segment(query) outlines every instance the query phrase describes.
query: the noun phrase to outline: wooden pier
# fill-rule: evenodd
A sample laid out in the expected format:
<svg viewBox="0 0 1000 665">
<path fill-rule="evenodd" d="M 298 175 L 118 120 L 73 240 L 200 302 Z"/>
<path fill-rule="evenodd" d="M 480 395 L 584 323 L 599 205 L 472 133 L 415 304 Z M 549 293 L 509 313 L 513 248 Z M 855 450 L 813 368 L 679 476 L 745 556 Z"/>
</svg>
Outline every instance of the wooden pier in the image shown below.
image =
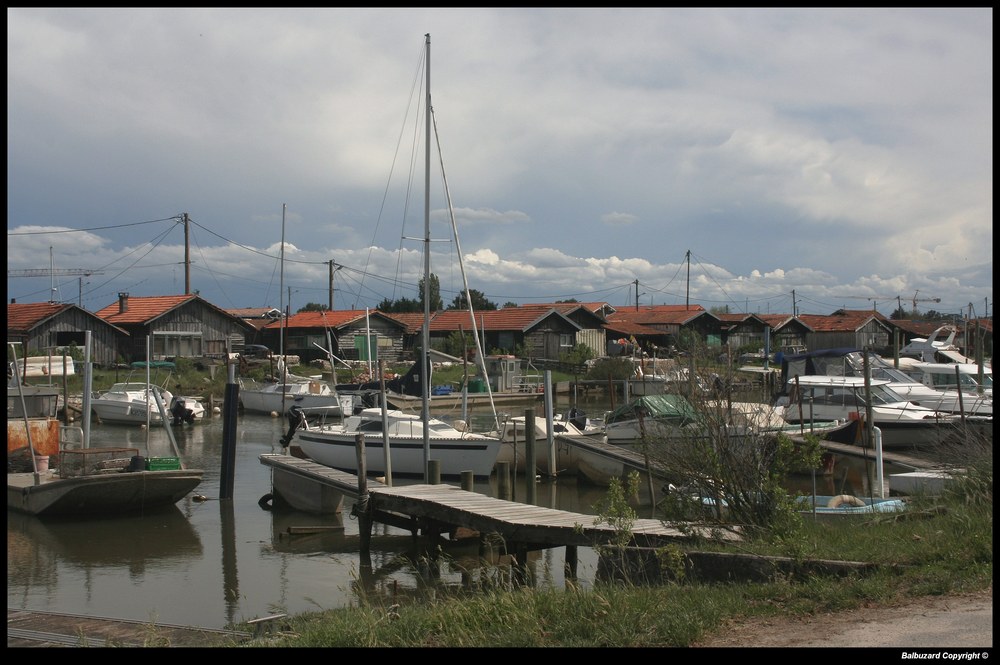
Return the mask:
<svg viewBox="0 0 1000 665">
<path fill-rule="evenodd" d="M 12 609 L 8 608 L 7 647 L 14 647 L 227 647 L 237 645 L 250 639 L 252 635 L 246 632 L 203 628 L 70 614 Z"/>
<path fill-rule="evenodd" d="M 389 486 L 361 475 L 350 474 L 290 455 L 262 454 L 259 461 L 281 474 L 297 476 L 309 482 L 323 485 L 355 500 L 352 512 L 358 518 L 362 557 L 368 556 L 372 527 L 376 521 L 431 538 L 464 536 L 479 538 L 481 553 L 490 550 L 513 556 L 515 562 L 526 562 L 528 551 L 566 546 L 566 572 L 569 577 L 576 577 L 576 548 L 580 546 L 594 547 L 618 542 L 622 534 L 613 526 L 593 516 L 495 498 L 450 485 L 424 484 Z M 740 534 L 732 532 L 723 535 L 695 525 L 669 525 L 657 519 L 637 519 L 630 524 L 629 545 L 657 547 L 698 537 L 723 537 L 732 542 L 740 541 Z"/>
</svg>

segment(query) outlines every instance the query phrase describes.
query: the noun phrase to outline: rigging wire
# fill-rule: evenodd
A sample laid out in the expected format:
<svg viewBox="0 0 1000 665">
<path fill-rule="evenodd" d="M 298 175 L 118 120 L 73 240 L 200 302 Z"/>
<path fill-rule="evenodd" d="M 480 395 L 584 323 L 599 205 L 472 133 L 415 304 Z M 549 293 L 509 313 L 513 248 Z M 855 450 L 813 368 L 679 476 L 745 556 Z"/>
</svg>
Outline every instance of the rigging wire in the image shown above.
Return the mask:
<svg viewBox="0 0 1000 665">
<path fill-rule="evenodd" d="M 8 231 L 7 236 L 23 236 L 68 233 L 86 232 L 98 230 L 118 229 L 133 226 L 170 221 L 179 221 L 180 217 L 176 215 L 172 217 L 124 224 L 76 229 L 65 229 L 41 231 Z"/>
</svg>

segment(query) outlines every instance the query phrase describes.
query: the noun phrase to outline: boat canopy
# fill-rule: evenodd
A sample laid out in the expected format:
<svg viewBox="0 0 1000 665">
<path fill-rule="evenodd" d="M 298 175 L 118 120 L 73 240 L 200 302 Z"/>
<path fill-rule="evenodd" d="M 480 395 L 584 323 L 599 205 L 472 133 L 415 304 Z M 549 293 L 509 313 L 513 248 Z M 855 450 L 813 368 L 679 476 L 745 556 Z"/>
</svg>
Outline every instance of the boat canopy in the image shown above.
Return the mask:
<svg viewBox="0 0 1000 665">
<path fill-rule="evenodd" d="M 844 366 L 846 357 L 853 353 L 860 353 L 859 349 L 852 347 L 843 347 L 841 348 L 823 349 L 795 355 L 787 355 L 782 358 L 781 365 L 782 372 L 781 381 L 783 385 L 796 376 L 817 375 L 843 376 L 848 374 Z"/>
<path fill-rule="evenodd" d="M 660 420 L 676 421 L 680 425 L 698 421 L 698 412 L 686 398 L 678 394 L 658 394 L 638 397 L 612 411 L 605 418 L 606 424 L 635 418 L 638 413 L 642 413 L 643 417 L 653 418 Z"/>
</svg>

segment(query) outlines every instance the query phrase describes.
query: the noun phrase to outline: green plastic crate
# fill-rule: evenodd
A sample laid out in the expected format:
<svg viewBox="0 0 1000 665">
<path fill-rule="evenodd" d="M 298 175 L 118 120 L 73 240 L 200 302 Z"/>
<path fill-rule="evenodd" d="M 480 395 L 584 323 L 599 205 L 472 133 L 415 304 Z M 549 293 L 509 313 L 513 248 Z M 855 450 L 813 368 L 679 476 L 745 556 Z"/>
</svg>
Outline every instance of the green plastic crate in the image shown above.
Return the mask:
<svg viewBox="0 0 1000 665">
<path fill-rule="evenodd" d="M 181 468 L 180 459 L 176 457 L 159 457 L 155 458 L 146 458 L 146 471 L 171 470 L 180 470 Z"/>
</svg>

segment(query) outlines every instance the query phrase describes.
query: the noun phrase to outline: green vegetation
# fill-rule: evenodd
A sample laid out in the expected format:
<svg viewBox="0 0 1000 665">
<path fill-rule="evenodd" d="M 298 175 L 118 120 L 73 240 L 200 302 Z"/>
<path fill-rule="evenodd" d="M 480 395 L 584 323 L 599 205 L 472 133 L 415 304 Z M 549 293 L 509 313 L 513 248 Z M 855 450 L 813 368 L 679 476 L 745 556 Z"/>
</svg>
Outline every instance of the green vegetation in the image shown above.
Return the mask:
<svg viewBox="0 0 1000 665">
<path fill-rule="evenodd" d="M 496 582 L 502 575 L 482 573 L 477 585 L 451 593 L 431 585 L 414 601 L 399 597 L 363 596 L 356 607 L 302 614 L 288 619 L 281 630 L 252 642 L 249 646 L 292 647 L 687 647 L 722 629 L 727 619 L 846 611 L 864 605 L 892 606 L 910 596 L 941 595 L 989 589 L 992 585 L 992 445 L 965 450 L 967 474 L 938 497 L 916 497 L 909 512 L 822 522 L 799 516 L 794 526 L 783 525 L 779 538 L 762 528 L 738 547 L 741 553 L 792 557 L 797 563 L 812 559 L 873 562 L 876 568 L 840 575 L 780 575 L 765 583 L 705 583 L 677 574 L 672 582 L 649 585 L 597 581 L 590 590 L 568 582 L 565 589 L 532 588 Z M 625 537 L 629 532 L 630 511 L 626 500 L 631 484 L 613 486 L 598 519 L 611 520 Z M 685 550 L 733 549 L 705 539 L 685 546 L 672 546 L 659 553 L 666 567 L 681 570 Z"/>
</svg>

